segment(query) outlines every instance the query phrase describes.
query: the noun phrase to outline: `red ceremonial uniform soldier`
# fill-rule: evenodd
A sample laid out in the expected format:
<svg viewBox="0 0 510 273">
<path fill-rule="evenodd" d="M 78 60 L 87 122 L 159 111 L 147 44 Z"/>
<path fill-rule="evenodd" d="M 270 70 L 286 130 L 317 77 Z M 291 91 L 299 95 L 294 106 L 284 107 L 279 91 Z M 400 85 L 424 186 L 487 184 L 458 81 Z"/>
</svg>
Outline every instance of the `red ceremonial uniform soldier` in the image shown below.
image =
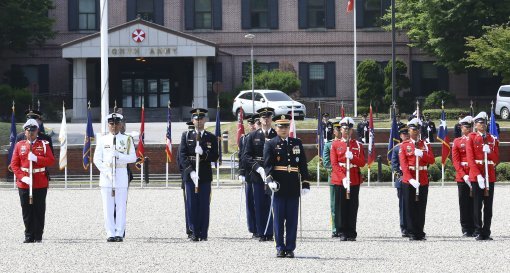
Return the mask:
<svg viewBox="0 0 510 273">
<path fill-rule="evenodd" d="M 419 138 L 420 122 L 417 118 L 413 118 L 408 124 L 410 139 L 406 140 L 400 145 L 399 156 L 400 164 L 402 172 L 402 184 L 404 203 L 404 209 L 406 213 L 407 225 L 410 240 L 426 240 L 424 231 L 425 217 L 428 194 L 428 173 L 427 169 L 428 165 L 434 163 L 434 156 L 430 144 Z M 418 178 L 416 178 L 416 162 L 418 159 Z"/>
<path fill-rule="evenodd" d="M 472 185 L 469 179 L 469 169 L 466 150 L 468 141 L 469 141 L 468 135 L 471 131 L 472 125 L 472 116 L 467 116 L 459 121 L 462 136 L 454 139 L 452 150 L 452 162 L 456 172 L 456 176 L 455 181 L 457 182 L 459 203 L 460 221 L 462 232 L 464 237 L 472 237 L 475 230 L 473 216 L 473 208 Z"/>
<path fill-rule="evenodd" d="M 359 196 L 360 184 L 363 182 L 361 176 L 360 168 L 365 165 L 365 160 L 363 146 L 361 143 L 351 137 L 354 124 L 353 118 L 348 117 L 344 117 L 339 124 L 334 124 L 341 127 L 341 138 L 334 141 L 331 146 L 330 157 L 332 168 L 331 182 L 334 186 L 335 195 L 337 196 L 336 205 L 336 211 L 334 219 L 337 228 L 337 232 L 341 241 L 355 241 L 357 236 L 356 227 L 358 207 L 359 207 Z M 348 166 L 350 169 L 347 175 Z"/>
<path fill-rule="evenodd" d="M 474 119 L 476 132 L 473 132 L 468 135 L 469 139 L 466 151 L 469 169 L 469 178 L 472 183 L 478 183 L 478 186 L 473 186 L 473 198 L 474 220 L 476 240 L 492 240 L 490 226 L 491 226 L 494 188 L 494 183 L 496 180 L 495 166 L 499 163 L 499 142 L 491 134 L 487 132 L 487 114 L 481 111 Z M 488 175 L 486 175 L 485 168 L 488 168 Z M 482 220 L 482 203 L 483 205 L 483 223 Z M 487 156 L 485 159 L 485 153 Z"/>
<path fill-rule="evenodd" d="M 19 141 L 15 146 L 10 166 L 16 177 L 16 182 L 19 193 L 25 230 L 25 238 L 24 243 L 41 242 L 44 229 L 46 203 L 45 203 L 48 185 L 48 179 L 45 168 L 54 164 L 54 157 L 48 141 L 37 139 L 38 131 L 38 125 L 37 121 L 33 119 L 29 119 L 24 125 L 26 140 Z M 32 163 L 32 176 L 29 172 Z M 32 205 L 30 202 L 30 197 L 32 197 Z"/>
</svg>

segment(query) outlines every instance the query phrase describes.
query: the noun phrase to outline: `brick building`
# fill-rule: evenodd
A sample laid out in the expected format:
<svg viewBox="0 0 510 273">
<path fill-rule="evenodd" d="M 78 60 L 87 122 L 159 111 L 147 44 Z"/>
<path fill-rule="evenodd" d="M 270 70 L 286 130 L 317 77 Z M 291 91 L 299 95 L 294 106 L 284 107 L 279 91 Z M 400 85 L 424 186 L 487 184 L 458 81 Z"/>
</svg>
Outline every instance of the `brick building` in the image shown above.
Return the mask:
<svg viewBox="0 0 510 273">
<path fill-rule="evenodd" d="M 137 109 L 143 101 L 150 120 L 164 120 L 168 98 L 172 101 L 174 120 L 185 118 L 193 101 L 196 106 L 215 108 L 216 98 L 212 83 L 220 81 L 223 90 L 228 93 L 242 82 L 243 69 L 250 60 L 250 48 L 253 43 L 255 59 L 263 69 L 272 69 L 291 64 L 299 75 L 302 84 L 301 100 L 342 100 L 352 107 L 353 93 L 353 13 L 346 13 L 347 0 L 152 0 L 109 0 L 109 51 L 110 107 L 116 101 L 127 116 L 139 114 Z M 22 54 L 3 52 L 0 75 L 17 66 L 21 68 L 30 82 L 30 88 L 40 97 L 61 94 L 73 102 L 72 121 L 83 121 L 86 116 L 86 103 L 89 99 L 94 107 L 99 107 L 100 101 L 99 0 L 54 0 L 56 8 L 48 13 L 55 20 L 54 29 L 57 33 L 55 39 L 49 41 L 41 48 L 33 48 Z M 397 58 L 407 63 L 412 84 L 411 92 L 423 96 L 434 90 L 451 90 L 460 102 L 495 94 L 499 82 L 488 74 L 475 71 L 464 74 L 454 74 L 433 65 L 434 59 L 408 46 L 405 34 L 398 34 L 396 50 Z M 391 0 L 356 0 L 358 61 L 373 59 L 383 64 L 391 60 L 391 33 L 383 31 L 378 25 Z M 244 37 L 248 32 L 256 36 L 251 40 Z"/>
</svg>

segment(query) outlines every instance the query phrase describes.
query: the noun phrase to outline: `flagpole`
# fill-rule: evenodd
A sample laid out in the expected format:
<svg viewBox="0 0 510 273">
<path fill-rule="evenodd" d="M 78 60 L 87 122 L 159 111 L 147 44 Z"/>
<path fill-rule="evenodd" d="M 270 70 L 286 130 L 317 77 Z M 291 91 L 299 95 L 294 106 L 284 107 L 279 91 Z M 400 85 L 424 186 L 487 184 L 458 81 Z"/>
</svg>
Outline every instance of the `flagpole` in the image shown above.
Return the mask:
<svg viewBox="0 0 510 273">
<path fill-rule="evenodd" d="M 140 166 L 141 166 L 140 170 L 141 170 L 140 187 L 143 188 L 144 174 L 144 163 L 141 163 Z"/>
<path fill-rule="evenodd" d="M 441 171 L 441 186 L 444 187 L 445 169 L 445 165 L 442 158 Z M 444 113 L 444 100 L 441 101 L 442 105 L 442 113 Z M 442 145 L 442 151 L 441 153 L 443 154 L 444 144 L 443 144 Z M 443 143 L 444 143 L 445 139 L 446 141 L 446 135 L 443 140 Z M 441 115 L 441 119 L 443 119 L 443 115 Z M 443 159 L 443 155 L 442 156 Z M 442 120 L 441 121 L 442 123 Z M 444 128 L 443 129 L 444 131 Z"/>
<path fill-rule="evenodd" d="M 368 187 L 370 187 L 370 185 L 371 179 L 370 181 L 371 169 L 369 165 L 368 167 Z"/>
<path fill-rule="evenodd" d="M 11 126 L 10 147 L 11 158 L 12 160 L 12 156 L 13 150 L 15 146 L 16 133 L 15 116 L 15 102 L 13 99 L 12 104 L 12 113 L 11 122 Z M 13 189 L 16 189 L 16 176 L 13 171 Z M 14 125 L 13 127 L 12 125 L 13 123 Z M 14 130 L 11 129 L 14 128 Z"/>
<path fill-rule="evenodd" d="M 91 163 L 89 166 L 89 188 L 92 189 L 92 178 L 93 174 L 92 165 Z M 92 160 L 92 155 L 90 159 Z"/>
<path fill-rule="evenodd" d="M 354 36 L 353 35 L 354 43 L 354 60 L 353 64 L 354 68 L 354 117 L 357 117 L 357 35 L 356 14 L 356 2 L 358 1 L 353 1 L 353 16 Z"/>
<path fill-rule="evenodd" d="M 321 148 L 320 148 L 323 143 L 321 143 L 321 140 L 320 135 L 322 132 L 322 121 L 318 124 L 317 143 L 318 143 L 317 148 L 318 155 L 317 166 L 317 175 L 316 173 L 317 179 L 317 187 L 319 187 L 320 183 L 320 162 L 321 156 L 320 154 Z M 319 100 L 319 104 L 318 108 L 319 112 L 318 118 L 317 116 L 318 122 L 321 118 L 321 109 L 320 102 Z"/>
<path fill-rule="evenodd" d="M 166 183 L 165 187 L 168 188 L 168 168 L 169 170 L 168 158 L 166 164 L 165 179 Z"/>
<path fill-rule="evenodd" d="M 67 189 L 67 165 L 64 169 L 65 179 L 65 189 Z"/>
</svg>

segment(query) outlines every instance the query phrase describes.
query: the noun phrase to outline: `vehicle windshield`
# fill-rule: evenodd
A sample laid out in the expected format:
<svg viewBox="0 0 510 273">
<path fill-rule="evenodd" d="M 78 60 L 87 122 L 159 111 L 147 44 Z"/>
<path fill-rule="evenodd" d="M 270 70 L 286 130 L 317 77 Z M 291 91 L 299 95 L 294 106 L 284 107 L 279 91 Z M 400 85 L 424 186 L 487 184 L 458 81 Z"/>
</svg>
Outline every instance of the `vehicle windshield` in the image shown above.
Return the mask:
<svg viewBox="0 0 510 273">
<path fill-rule="evenodd" d="M 286 94 L 282 92 L 268 92 L 270 93 L 265 93 L 265 95 L 268 101 L 291 101 L 292 99 Z"/>
</svg>

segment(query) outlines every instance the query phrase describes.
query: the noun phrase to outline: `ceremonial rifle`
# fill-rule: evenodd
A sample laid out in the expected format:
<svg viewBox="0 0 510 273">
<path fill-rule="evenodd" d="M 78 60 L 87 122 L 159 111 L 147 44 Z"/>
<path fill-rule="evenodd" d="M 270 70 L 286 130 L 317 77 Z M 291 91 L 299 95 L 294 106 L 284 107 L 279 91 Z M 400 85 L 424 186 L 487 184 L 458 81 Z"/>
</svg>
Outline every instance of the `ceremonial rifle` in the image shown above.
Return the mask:
<svg viewBox="0 0 510 273">
<path fill-rule="evenodd" d="M 29 174 L 31 184 L 30 182 L 29 186 L 29 204 L 33 204 L 33 163 L 30 159 L 29 162 Z M 30 152 L 32 152 L 32 145 L 33 145 L 31 140 L 29 140 L 30 146 Z"/>
<path fill-rule="evenodd" d="M 485 183 L 484 196 L 487 197 L 489 196 L 489 184 L 488 165 L 488 153 L 484 151 L 484 163 L 485 179 Z M 486 132 L 482 135 L 484 146 L 487 145 L 487 137 Z"/>
<path fill-rule="evenodd" d="M 115 197 L 115 190 L 116 172 L 116 157 L 117 156 L 113 155 L 112 160 L 112 171 L 111 175 L 112 181 L 112 191 L 111 196 L 114 197 Z M 115 152 L 116 150 L 116 135 L 114 135 L 113 138 L 113 143 L 112 147 Z M 115 131 L 114 132 L 115 134 Z"/>
<path fill-rule="evenodd" d="M 195 168 L 197 176 L 198 177 L 199 171 L 199 164 L 200 156 L 197 152 L 196 154 L 195 163 Z M 196 134 L 196 147 L 198 146 L 201 139 L 200 134 L 200 133 L 197 129 Z M 195 193 L 198 193 L 199 189 L 198 184 L 198 180 L 197 178 L 197 182 L 195 184 Z"/>
<path fill-rule="evenodd" d="M 350 182 L 351 184 L 350 177 L 350 159 L 346 157 L 346 174 L 347 182 L 346 195 L 346 199 L 350 200 Z M 350 146 L 351 132 L 349 126 L 349 122 L 348 120 L 348 124 L 347 144 L 346 153 L 349 153 L 350 151 Z"/>
</svg>

